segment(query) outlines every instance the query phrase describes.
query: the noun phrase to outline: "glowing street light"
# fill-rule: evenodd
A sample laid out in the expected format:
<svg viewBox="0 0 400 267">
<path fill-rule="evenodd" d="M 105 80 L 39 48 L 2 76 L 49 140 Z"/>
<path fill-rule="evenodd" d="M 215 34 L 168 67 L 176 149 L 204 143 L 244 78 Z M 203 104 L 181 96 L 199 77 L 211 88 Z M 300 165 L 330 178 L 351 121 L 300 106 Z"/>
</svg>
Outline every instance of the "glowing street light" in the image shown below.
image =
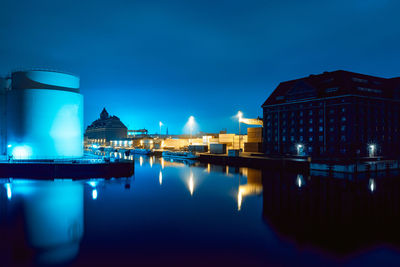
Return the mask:
<svg viewBox="0 0 400 267">
<path fill-rule="evenodd" d="M 370 157 L 374 157 L 375 156 L 376 146 L 377 145 L 372 144 L 368 146 L 369 150 L 369 155 Z"/>
<path fill-rule="evenodd" d="M 194 118 L 195 117 L 191 116 L 189 118 L 188 125 L 189 123 L 190 135 L 190 141 L 192 138 L 192 133 L 194 125 Z"/>
<path fill-rule="evenodd" d="M 238 116 L 239 128 L 239 151 L 241 147 L 241 145 L 240 147 L 241 141 L 241 122 L 243 115 L 244 114 L 240 111 L 238 111 L 237 118 Z"/>
<path fill-rule="evenodd" d="M 303 145 L 301 144 L 297 144 L 296 146 L 297 150 L 297 154 L 300 155 L 302 148 L 303 150 Z"/>
</svg>

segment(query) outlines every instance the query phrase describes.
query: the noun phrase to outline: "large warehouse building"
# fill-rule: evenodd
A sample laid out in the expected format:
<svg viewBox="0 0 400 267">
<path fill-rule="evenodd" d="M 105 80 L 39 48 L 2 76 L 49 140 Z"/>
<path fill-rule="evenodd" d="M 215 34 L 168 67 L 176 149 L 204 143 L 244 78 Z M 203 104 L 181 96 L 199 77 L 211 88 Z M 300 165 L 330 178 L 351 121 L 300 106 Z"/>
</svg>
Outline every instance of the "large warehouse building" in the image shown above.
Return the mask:
<svg viewBox="0 0 400 267">
<path fill-rule="evenodd" d="M 0 131 L 1 135 L 0 144 L 0 152 L 2 156 L 17 159 L 51 159 L 78 158 L 83 156 L 83 97 L 80 93 L 79 85 L 80 79 L 73 75 L 59 72 L 43 70 L 14 71 L 10 77 L 0 80 Z"/>
<path fill-rule="evenodd" d="M 306 155 L 328 157 L 350 157 L 400 156 L 400 78 L 392 78 L 388 79 L 339 70 L 340 71 L 327 72 L 281 83 L 262 105 L 264 116 L 264 150 L 267 154 L 286 155 Z"/>
</svg>

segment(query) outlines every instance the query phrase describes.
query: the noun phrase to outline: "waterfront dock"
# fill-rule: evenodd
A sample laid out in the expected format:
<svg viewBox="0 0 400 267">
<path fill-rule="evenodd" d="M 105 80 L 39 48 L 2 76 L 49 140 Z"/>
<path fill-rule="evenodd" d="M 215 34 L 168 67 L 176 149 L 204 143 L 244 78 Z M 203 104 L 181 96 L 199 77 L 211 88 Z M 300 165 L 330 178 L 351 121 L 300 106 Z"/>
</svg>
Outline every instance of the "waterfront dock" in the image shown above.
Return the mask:
<svg viewBox="0 0 400 267">
<path fill-rule="evenodd" d="M 243 167 L 278 169 L 297 171 L 302 172 L 311 170 L 315 171 L 343 173 L 349 173 L 353 174 L 358 173 L 380 172 L 396 170 L 400 170 L 400 159 L 365 159 L 361 160 L 351 159 L 316 159 L 300 157 L 295 157 L 291 158 L 287 157 L 268 157 L 260 153 L 260 154 L 243 153 L 239 156 L 229 156 L 226 154 L 218 154 L 200 153 L 198 160 L 201 162 L 222 165 L 227 165 Z"/>
<path fill-rule="evenodd" d="M 93 162 L 85 161 L 56 161 L 52 162 L 48 161 L 24 161 L 4 162 L 0 162 L 0 177 L 26 178 L 47 179 L 61 178 L 76 179 L 95 178 L 128 177 L 132 176 L 134 173 L 134 161 L 122 160 L 117 162 L 111 162 L 97 161 Z"/>
<path fill-rule="evenodd" d="M 277 158 L 267 157 L 262 154 L 257 154 L 243 153 L 239 156 L 229 156 L 225 154 L 218 154 L 200 153 L 198 160 L 203 163 L 210 163 L 220 165 L 226 165 L 242 167 L 263 168 L 277 169 L 281 169 L 297 171 L 308 171 L 310 163 L 306 159 L 302 158 Z"/>
</svg>

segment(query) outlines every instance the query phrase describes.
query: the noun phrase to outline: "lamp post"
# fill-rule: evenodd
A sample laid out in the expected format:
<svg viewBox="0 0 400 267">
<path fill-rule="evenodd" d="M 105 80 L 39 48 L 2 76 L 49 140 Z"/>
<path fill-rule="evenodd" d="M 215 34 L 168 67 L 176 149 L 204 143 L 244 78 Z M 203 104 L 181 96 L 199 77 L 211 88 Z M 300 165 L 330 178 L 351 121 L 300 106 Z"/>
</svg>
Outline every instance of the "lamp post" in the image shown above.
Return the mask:
<svg viewBox="0 0 400 267">
<path fill-rule="evenodd" d="M 374 157 L 375 155 L 376 146 L 374 144 L 370 144 L 372 145 L 369 145 L 369 155 L 370 157 Z"/>
<path fill-rule="evenodd" d="M 194 123 L 194 117 L 192 116 L 189 117 L 189 121 L 190 137 L 190 144 L 192 139 L 192 134 Z"/>
<path fill-rule="evenodd" d="M 297 152 L 298 156 L 300 156 L 301 150 L 303 147 L 303 145 L 299 144 L 295 147 L 297 148 Z"/>
<path fill-rule="evenodd" d="M 160 120 L 159 124 L 160 132 L 159 136 L 161 139 L 161 129 L 163 124 Z"/>
<path fill-rule="evenodd" d="M 240 144 L 241 146 L 241 120 L 243 115 L 241 111 L 239 111 L 237 115 L 238 119 L 239 127 L 239 152 L 241 148 Z"/>
</svg>

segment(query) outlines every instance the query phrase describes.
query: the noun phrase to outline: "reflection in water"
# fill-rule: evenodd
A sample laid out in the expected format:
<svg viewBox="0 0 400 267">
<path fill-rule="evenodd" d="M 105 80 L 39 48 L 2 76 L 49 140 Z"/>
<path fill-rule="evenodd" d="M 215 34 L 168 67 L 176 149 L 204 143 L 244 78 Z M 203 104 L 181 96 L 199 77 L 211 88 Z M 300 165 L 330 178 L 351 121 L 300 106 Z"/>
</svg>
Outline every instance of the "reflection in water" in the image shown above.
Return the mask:
<svg viewBox="0 0 400 267">
<path fill-rule="evenodd" d="M 164 158 L 161 158 L 161 168 L 164 169 L 165 165 Z"/>
<path fill-rule="evenodd" d="M 10 185 L 10 183 L 6 183 L 5 186 L 7 193 L 7 197 L 10 201 L 12 197 L 11 183 Z"/>
<path fill-rule="evenodd" d="M 37 250 L 36 258 L 38 263 L 45 264 L 62 263 L 73 259 L 78 253 L 79 245 L 83 235 L 83 184 L 70 181 L 41 181 L 13 180 L 13 190 L 15 197 L 15 201 L 20 201 L 24 208 L 24 216 L 27 238 L 30 245 Z M 6 187 L 11 189 L 11 185 L 7 182 Z"/>
<path fill-rule="evenodd" d="M 143 164 L 143 158 L 141 155 L 139 158 L 139 163 L 141 167 Z"/>
<path fill-rule="evenodd" d="M 239 184 L 237 200 L 238 211 L 240 211 L 244 197 L 252 195 L 257 195 L 261 194 L 263 189 L 261 171 L 257 169 L 247 168 L 241 168 L 241 171 L 243 175 L 247 176 L 247 183 L 245 184 Z"/>
<path fill-rule="evenodd" d="M 130 191 L 130 179 L 91 179 L 80 182 L 63 180 L 38 182 L 5 179 L 0 182 L 0 195 L 1 199 L 0 222 L 10 237 L 0 245 L 6 244 L 23 236 L 17 245 L 12 246 L 12 255 L 28 255 L 27 250 L 20 252 L 21 243 L 28 242 L 38 263 L 67 263 L 74 259 L 80 264 L 90 262 L 99 258 L 108 260 L 104 265 L 117 259 L 135 261 L 139 258 L 138 267 L 156 258 L 149 256 L 164 253 L 167 246 L 171 257 L 154 262 L 159 265 L 178 265 L 176 261 L 182 254 L 182 247 L 192 256 L 205 255 L 219 263 L 239 260 L 243 263 L 252 263 L 253 256 L 257 259 L 254 263 L 261 266 L 287 260 L 284 265 L 293 265 L 299 262 L 303 265 L 318 265 L 314 258 L 323 259 L 324 263 L 332 263 L 332 256 L 326 257 L 321 251 L 337 254 L 345 258 L 362 249 L 387 244 L 400 248 L 400 234 L 397 230 L 400 223 L 400 177 L 379 177 L 373 176 L 346 178 L 323 177 L 319 175 L 311 175 L 206 164 L 191 165 L 159 158 L 136 156 L 136 179 L 141 180 L 134 189 Z M 19 226 L 15 216 L 5 223 L 4 218 L 19 209 L 24 226 Z M 160 185 L 167 176 L 167 186 L 157 186 L 157 174 Z M 175 210 L 172 214 L 165 211 L 173 205 Z M 160 166 L 150 169 L 150 161 Z M 227 252 L 238 257 L 222 256 Z M 196 197 L 189 197 L 187 191 L 193 196 L 196 187 Z M 168 174 L 161 168 L 165 164 Z M 318 248 L 315 253 L 308 248 Z M 144 168 L 138 168 L 139 164 L 143 164 Z"/>
<path fill-rule="evenodd" d="M 373 192 L 374 192 L 375 188 L 375 183 L 374 179 L 370 179 L 369 182 L 370 191 Z"/>
<path fill-rule="evenodd" d="M 297 177 L 297 185 L 300 189 L 304 183 L 304 179 L 302 174 L 298 174 Z"/>
<path fill-rule="evenodd" d="M 292 186 L 294 176 L 289 173 L 281 173 L 272 178 L 269 171 L 264 170 L 263 175 L 263 215 L 266 223 L 274 228 L 277 232 L 301 245 L 317 247 L 338 255 L 353 253 L 359 250 L 385 243 L 400 245 L 400 234 L 397 229 L 400 224 L 400 181 L 398 176 L 385 176 L 378 178 L 371 178 L 359 176 L 348 178 L 340 178 L 317 176 L 309 176 L 306 185 L 302 175 L 296 175 L 296 187 Z M 300 186 L 303 190 L 294 190 Z M 379 191 L 376 185 L 379 181 Z"/>
<path fill-rule="evenodd" d="M 98 194 L 97 189 L 93 189 L 92 192 L 92 199 L 95 200 L 97 199 Z"/>
<path fill-rule="evenodd" d="M 153 165 L 153 157 L 150 157 L 149 159 L 150 167 L 154 166 Z"/>
<path fill-rule="evenodd" d="M 190 170 L 190 174 L 188 184 L 189 189 L 191 196 L 193 196 L 194 190 L 194 178 L 192 170 Z"/>
<path fill-rule="evenodd" d="M 91 197 L 94 201 L 98 198 L 99 186 L 105 187 L 105 179 L 93 179 L 85 181 L 73 181 L 69 179 L 60 179 L 41 181 L 33 180 L 11 179 L 2 179 L 0 183 L 3 183 L 6 193 L 8 201 L 4 203 L 5 198 L 4 193 L 0 193 L 4 198 L 0 200 L 3 206 L 7 210 L 7 214 L 22 212 L 24 224 L 20 226 L 15 221 L 19 217 L 4 220 L 4 208 L 0 213 L 0 226 L 8 228 L 7 234 L 10 235 L 11 241 L 16 236 L 24 235 L 20 243 L 15 244 L 17 240 L 13 241 L 12 250 L 12 255 L 24 255 L 33 248 L 34 259 L 38 265 L 67 263 L 75 259 L 78 254 L 84 231 L 84 183 L 89 186 Z M 130 187 L 131 178 L 126 179 L 122 178 L 114 181 L 114 183 L 124 183 L 126 188 Z M 25 249 L 25 239 L 30 246 Z M 30 258 L 25 256 L 24 260 L 30 260 Z M 0 248 L 6 244 L 0 243 Z M 2 265 L 7 265 L 3 260 Z M 0 242 L 6 242 L 1 239 Z"/>
</svg>

